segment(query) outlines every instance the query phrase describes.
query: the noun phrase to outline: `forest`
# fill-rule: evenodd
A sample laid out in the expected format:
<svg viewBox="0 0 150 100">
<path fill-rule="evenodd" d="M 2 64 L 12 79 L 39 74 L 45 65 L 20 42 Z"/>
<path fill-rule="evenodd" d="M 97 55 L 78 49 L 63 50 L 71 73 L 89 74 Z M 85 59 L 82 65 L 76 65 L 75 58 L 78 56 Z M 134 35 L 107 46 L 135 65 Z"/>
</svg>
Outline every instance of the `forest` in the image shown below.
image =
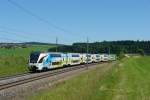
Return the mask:
<svg viewBox="0 0 150 100">
<path fill-rule="evenodd" d="M 150 41 L 138 41 L 140 40 L 134 41 L 129 40 L 125 40 L 123 41 L 104 41 L 100 42 L 88 43 L 83 43 L 77 42 L 79 43 L 74 43 L 71 45 L 64 45 L 52 48 L 51 48 L 47 51 L 55 52 L 57 50 L 59 52 L 67 52 L 84 53 L 107 53 L 120 54 L 121 52 L 126 53 L 133 54 L 140 53 L 148 55 L 150 54 Z M 87 49 L 88 47 L 88 51 Z"/>
</svg>

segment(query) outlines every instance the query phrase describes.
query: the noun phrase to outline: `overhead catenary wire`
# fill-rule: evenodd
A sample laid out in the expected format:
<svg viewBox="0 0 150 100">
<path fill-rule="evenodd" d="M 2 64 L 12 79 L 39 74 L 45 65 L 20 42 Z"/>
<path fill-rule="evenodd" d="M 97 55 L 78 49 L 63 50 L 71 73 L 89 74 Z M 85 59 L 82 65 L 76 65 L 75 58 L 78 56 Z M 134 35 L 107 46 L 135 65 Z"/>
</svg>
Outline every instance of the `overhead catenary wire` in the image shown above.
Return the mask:
<svg viewBox="0 0 150 100">
<path fill-rule="evenodd" d="M 26 41 L 19 40 L 8 38 L 4 37 L 0 37 L 0 39 L 4 40 L 8 42 L 10 42 L 10 41 L 15 43 L 20 42 L 21 43 L 25 43 Z M 3 42 L 5 41 L 0 41 Z"/>
<path fill-rule="evenodd" d="M 33 43 L 33 39 L 35 41 L 37 41 L 37 39 L 35 40 L 34 39 L 28 36 L 22 35 L 16 32 L 8 31 L 4 30 L 0 30 L 0 34 L 7 34 L 13 36 L 18 37 L 22 39 L 32 39 L 32 41 Z M 27 42 L 27 41 L 26 40 L 26 42 Z"/>
<path fill-rule="evenodd" d="M 8 0 L 9 3 L 10 1 L 10 3 L 18 8 L 29 15 L 44 23 L 48 25 L 50 27 L 52 27 L 60 31 L 67 33 L 73 33 L 71 32 L 70 31 L 56 25 L 45 19 L 34 13 L 28 9 L 22 6 L 13 0 Z"/>
<path fill-rule="evenodd" d="M 51 22 L 38 15 L 29 9 L 23 6 L 16 2 L 14 1 L 16 0 L 8 0 L 9 4 L 10 3 L 25 13 L 31 16 L 39 21 L 44 23 L 50 27 L 50 28 L 47 29 L 53 28 L 58 30 L 62 32 L 63 32 L 63 34 L 67 33 L 67 35 L 69 35 L 73 37 L 73 38 L 77 37 L 80 38 L 85 36 L 82 35 L 81 37 L 81 34 L 78 34 L 78 35 L 75 33 L 71 31 L 56 25 L 57 24 L 54 24 Z M 55 37 L 59 37 L 60 35 L 61 34 L 57 34 L 57 36 L 55 33 Z"/>
<path fill-rule="evenodd" d="M 38 38 L 36 38 L 37 34 L 41 34 L 39 33 L 37 33 L 27 32 L 23 30 L 17 29 L 12 28 L 8 27 L 5 26 L 0 24 L 0 34 L 5 33 L 5 34 L 9 34 L 13 36 L 14 36 L 25 39 L 29 39 L 33 42 L 41 42 L 43 41 Z M 34 35 L 34 37 L 31 37 L 31 35 Z"/>
<path fill-rule="evenodd" d="M 29 38 L 28 37 L 21 35 L 17 34 L 14 32 L 12 32 L 4 30 L 0 30 L 0 33 L 4 33 L 9 34 L 13 36 L 24 38 L 27 39 L 25 38 Z"/>
<path fill-rule="evenodd" d="M 11 32 L 12 33 L 16 35 L 18 35 L 22 37 L 30 38 L 30 36 L 26 34 L 33 34 L 28 32 L 23 31 L 19 31 L 15 29 L 1 25 L 0 26 L 0 31 L 4 32 L 2 31 L 9 33 Z"/>
</svg>

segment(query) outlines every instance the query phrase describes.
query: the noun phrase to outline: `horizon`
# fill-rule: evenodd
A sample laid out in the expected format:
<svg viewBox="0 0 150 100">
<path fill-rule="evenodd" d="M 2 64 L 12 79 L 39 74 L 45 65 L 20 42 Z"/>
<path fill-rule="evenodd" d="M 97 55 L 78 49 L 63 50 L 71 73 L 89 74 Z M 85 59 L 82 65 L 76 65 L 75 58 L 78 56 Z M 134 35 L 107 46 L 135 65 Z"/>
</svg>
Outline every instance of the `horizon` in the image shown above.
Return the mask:
<svg viewBox="0 0 150 100">
<path fill-rule="evenodd" d="M 92 43 L 96 43 L 109 42 L 130 42 L 128 41 L 135 42 L 150 42 L 150 40 L 118 40 L 110 41 L 105 40 L 101 41 L 89 42 L 89 44 Z M 44 44 L 50 44 L 55 45 L 56 43 L 40 42 L 32 41 L 28 42 L 0 42 L 0 44 L 25 44 L 32 43 L 30 44 L 34 43 L 37 44 L 35 43 L 39 44 L 37 43 L 41 44 L 39 43 Z M 59 45 L 73 45 L 75 43 L 88 43 L 86 42 L 75 42 L 71 44 L 56 44 Z"/>
</svg>

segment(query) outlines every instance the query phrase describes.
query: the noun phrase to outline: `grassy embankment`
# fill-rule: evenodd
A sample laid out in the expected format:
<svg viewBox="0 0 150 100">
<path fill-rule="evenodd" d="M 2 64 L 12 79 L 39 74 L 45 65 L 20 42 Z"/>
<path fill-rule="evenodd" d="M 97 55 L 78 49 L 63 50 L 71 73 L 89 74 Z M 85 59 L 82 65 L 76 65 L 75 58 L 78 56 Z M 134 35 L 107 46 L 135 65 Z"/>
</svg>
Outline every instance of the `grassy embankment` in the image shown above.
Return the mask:
<svg viewBox="0 0 150 100">
<path fill-rule="evenodd" d="M 43 45 L 33 45 L 35 46 L 24 48 L 20 48 L 10 49 L 0 48 L 0 77 L 5 76 L 12 75 L 20 73 L 24 73 L 28 71 L 27 66 L 28 66 L 27 63 L 28 65 L 28 60 L 30 52 L 35 51 L 47 51 L 48 49 L 49 48 L 53 46 Z"/>
<path fill-rule="evenodd" d="M 76 77 L 70 80 L 68 80 L 62 83 L 54 88 L 48 90 L 44 90 L 30 97 L 28 97 L 32 100 L 149 100 L 150 98 L 150 57 L 131 57 L 133 58 L 128 58 L 124 59 L 121 61 L 116 65 L 108 72 L 102 72 L 102 68 L 98 68 L 89 72 L 79 75 L 79 77 Z M 104 66 L 107 67 L 109 66 Z"/>
</svg>

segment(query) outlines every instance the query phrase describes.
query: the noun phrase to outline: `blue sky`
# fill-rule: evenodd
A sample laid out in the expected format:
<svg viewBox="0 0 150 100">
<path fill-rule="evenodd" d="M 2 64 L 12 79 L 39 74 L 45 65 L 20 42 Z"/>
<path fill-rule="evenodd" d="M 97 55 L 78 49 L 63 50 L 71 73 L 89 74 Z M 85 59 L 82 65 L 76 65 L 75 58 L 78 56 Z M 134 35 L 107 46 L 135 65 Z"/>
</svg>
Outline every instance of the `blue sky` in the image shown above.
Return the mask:
<svg viewBox="0 0 150 100">
<path fill-rule="evenodd" d="M 39 16 L 53 24 L 66 30 L 67 32 L 57 29 L 48 24 L 45 23 L 26 13 L 20 9 L 13 5 L 7 0 L 0 0 L 0 42 L 27 41 L 32 41 L 49 42 L 54 43 L 57 36 L 60 43 L 70 44 L 74 42 L 82 42 L 86 41 L 86 37 L 89 37 L 90 42 L 108 40 L 150 40 L 150 0 L 11 0 L 16 2 L 20 5 Z"/>
</svg>

